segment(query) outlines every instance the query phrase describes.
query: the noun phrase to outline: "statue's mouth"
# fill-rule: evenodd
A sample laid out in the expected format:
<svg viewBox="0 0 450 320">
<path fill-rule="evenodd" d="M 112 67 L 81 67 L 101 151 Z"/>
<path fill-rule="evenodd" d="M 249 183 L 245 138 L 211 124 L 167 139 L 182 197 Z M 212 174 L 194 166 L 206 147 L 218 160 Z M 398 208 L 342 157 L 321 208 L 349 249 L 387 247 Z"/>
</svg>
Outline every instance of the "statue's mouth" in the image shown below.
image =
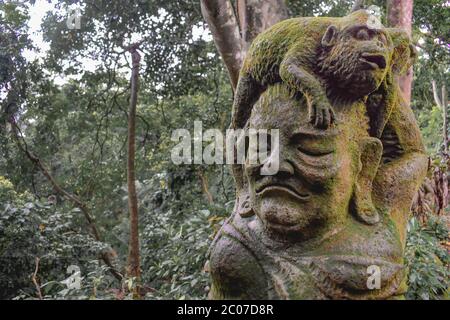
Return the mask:
<svg viewBox="0 0 450 320">
<path fill-rule="evenodd" d="M 387 67 L 387 63 L 386 59 L 383 55 L 379 54 L 363 53 L 361 56 L 360 61 L 366 66 L 370 69 L 374 70 L 379 69 L 384 69 Z"/>
<path fill-rule="evenodd" d="M 256 189 L 256 194 L 259 196 L 263 196 L 269 194 L 277 194 L 281 193 L 288 194 L 294 198 L 301 201 L 305 201 L 309 199 L 311 195 L 307 193 L 303 192 L 301 192 L 294 187 L 288 184 L 282 184 L 276 183 L 278 184 L 266 184 Z"/>
</svg>

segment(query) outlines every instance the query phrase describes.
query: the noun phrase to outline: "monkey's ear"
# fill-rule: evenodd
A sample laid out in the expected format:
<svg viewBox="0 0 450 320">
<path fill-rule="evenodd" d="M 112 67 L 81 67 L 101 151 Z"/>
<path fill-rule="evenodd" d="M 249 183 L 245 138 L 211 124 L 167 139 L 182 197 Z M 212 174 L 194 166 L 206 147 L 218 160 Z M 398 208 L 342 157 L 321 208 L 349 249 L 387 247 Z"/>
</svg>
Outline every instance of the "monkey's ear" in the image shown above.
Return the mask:
<svg viewBox="0 0 450 320">
<path fill-rule="evenodd" d="M 325 47 L 332 47 L 335 43 L 337 39 L 338 31 L 337 27 L 333 25 L 332 25 L 328 27 L 325 33 L 322 38 L 321 44 Z"/>
<path fill-rule="evenodd" d="M 407 72 L 409 68 L 413 65 L 417 58 L 417 51 L 411 41 L 410 37 L 404 30 L 395 28 L 387 28 L 388 32 L 391 37 L 393 44 L 393 52 L 392 61 L 391 65 L 394 72 L 401 75 Z"/>
</svg>

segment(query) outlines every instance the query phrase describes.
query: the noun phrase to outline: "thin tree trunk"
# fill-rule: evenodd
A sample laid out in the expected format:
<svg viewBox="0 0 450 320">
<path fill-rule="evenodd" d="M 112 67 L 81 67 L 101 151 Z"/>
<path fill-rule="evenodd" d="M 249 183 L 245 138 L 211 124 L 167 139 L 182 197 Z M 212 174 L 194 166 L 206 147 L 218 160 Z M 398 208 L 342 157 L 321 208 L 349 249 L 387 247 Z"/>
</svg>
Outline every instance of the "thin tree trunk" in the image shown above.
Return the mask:
<svg viewBox="0 0 450 320">
<path fill-rule="evenodd" d="M 432 84 L 433 96 L 437 105 L 443 110 L 443 137 L 444 153 L 447 158 L 449 156 L 448 143 L 449 138 L 448 135 L 448 125 L 447 121 L 448 115 L 448 99 L 447 95 L 446 86 L 444 85 L 442 86 L 441 93 L 441 99 L 439 96 L 438 90 L 436 84 L 436 83 L 433 79 Z"/>
<path fill-rule="evenodd" d="M 137 46 L 132 46 L 129 50 L 132 56 L 131 94 L 128 118 L 128 147 L 127 170 L 128 202 L 130 218 L 130 235 L 129 244 L 128 265 L 127 276 L 134 278 L 137 284 L 133 293 L 135 298 L 140 298 L 140 259 L 138 217 L 138 206 L 135 179 L 135 155 L 136 133 L 136 112 L 137 98 L 139 86 L 139 75 L 140 55 L 137 50 Z"/>
<path fill-rule="evenodd" d="M 213 197 L 209 189 L 208 179 L 207 178 L 202 171 L 203 170 L 199 170 L 199 172 L 198 172 L 200 180 L 202 184 L 202 188 L 207 198 L 209 203 L 212 204 L 214 203 Z"/>
<path fill-rule="evenodd" d="M 411 36 L 412 30 L 413 0 L 387 0 L 387 19 L 389 27 L 394 27 L 404 29 Z M 413 75 L 413 71 L 412 66 L 405 75 L 399 77 L 399 84 L 402 91 L 404 97 L 408 104 L 411 102 L 411 95 Z"/>
<path fill-rule="evenodd" d="M 448 98 L 447 94 L 446 87 L 444 84 L 442 87 L 442 97 L 443 117 L 443 131 L 444 147 L 444 151 L 447 158 L 449 156 L 448 141 L 449 143 L 448 130 L 448 121 L 447 123 L 448 115 Z"/>
</svg>

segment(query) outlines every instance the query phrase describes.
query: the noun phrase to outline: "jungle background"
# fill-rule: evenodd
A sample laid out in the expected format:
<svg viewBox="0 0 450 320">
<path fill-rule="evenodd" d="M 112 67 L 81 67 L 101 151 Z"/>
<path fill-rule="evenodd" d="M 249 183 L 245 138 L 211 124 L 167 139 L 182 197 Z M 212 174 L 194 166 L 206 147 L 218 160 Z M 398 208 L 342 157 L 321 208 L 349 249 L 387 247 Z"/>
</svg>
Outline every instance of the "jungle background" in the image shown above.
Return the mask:
<svg viewBox="0 0 450 320">
<path fill-rule="evenodd" d="M 171 140 L 172 130 L 182 128 L 192 131 L 194 120 L 201 120 L 204 128 L 218 128 L 224 133 L 229 124 L 233 93 L 233 68 L 239 70 L 239 64 L 222 59 L 223 54 L 237 45 L 243 52 L 257 31 L 276 15 L 269 10 L 252 19 L 252 11 L 236 16 L 238 42 L 229 41 L 237 33 L 223 32 L 229 39 L 221 39 L 216 30 L 209 31 L 218 17 L 208 15 L 208 5 L 226 5 L 231 14 L 259 5 L 272 3 L 280 16 L 343 16 L 350 11 L 356 1 L 334 0 L 201 1 L 193 0 L 166 1 L 162 0 L 104 0 L 16 1 L 0 0 L 0 299 L 205 299 L 208 291 L 209 279 L 204 267 L 209 245 L 224 218 L 230 214 L 234 204 L 234 188 L 228 165 L 174 165 L 170 159 L 170 150 L 176 143 Z M 389 25 L 389 10 L 405 6 L 412 8 L 412 36 L 417 45 L 419 57 L 414 67 L 411 102 L 430 157 L 429 176 L 418 193 L 411 210 L 405 259 L 409 270 L 407 299 L 444 299 L 448 297 L 449 275 L 448 140 L 449 132 L 444 120 L 448 106 L 445 86 L 449 79 L 450 3 L 443 0 L 382 0 L 368 2 L 381 8 L 383 22 Z M 81 14 L 80 28 L 68 28 L 67 19 L 79 7 Z M 45 10 L 37 33 L 31 29 L 34 13 Z M 132 74 L 132 52 L 138 47 L 142 61 Z M 135 153 L 130 153 L 129 136 L 135 130 Z M 129 194 L 130 182 L 130 168 L 135 172 L 134 192 Z M 129 205 L 134 198 L 138 208 L 134 213 Z M 130 155 L 136 161 L 130 167 Z"/>
</svg>

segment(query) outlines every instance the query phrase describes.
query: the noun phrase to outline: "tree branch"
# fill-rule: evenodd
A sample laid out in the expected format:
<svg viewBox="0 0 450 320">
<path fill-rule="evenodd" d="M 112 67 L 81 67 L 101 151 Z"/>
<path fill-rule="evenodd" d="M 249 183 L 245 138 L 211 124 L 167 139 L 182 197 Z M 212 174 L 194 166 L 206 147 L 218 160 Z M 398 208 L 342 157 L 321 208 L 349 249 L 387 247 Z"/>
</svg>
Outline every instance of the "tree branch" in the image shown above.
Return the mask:
<svg viewBox="0 0 450 320">
<path fill-rule="evenodd" d="M 442 104 L 439 97 L 439 94 L 438 94 L 435 80 L 432 80 L 432 84 L 433 96 L 435 101 L 439 108 L 442 108 Z"/>
<path fill-rule="evenodd" d="M 71 201 L 76 207 L 80 209 L 88 223 L 91 230 L 91 233 L 95 240 L 100 242 L 102 241 L 98 230 L 86 204 L 80 200 L 77 196 L 68 192 L 59 185 L 38 157 L 33 154 L 29 151 L 28 146 L 20 131 L 20 129 L 12 117 L 9 121 L 11 125 L 13 134 L 19 148 L 29 159 L 32 162 L 36 165 L 51 184 L 54 190 L 59 194 Z M 109 255 L 111 252 L 101 252 L 101 258 L 109 268 L 110 271 L 120 282 L 123 278 L 122 274 L 115 269 Z"/>
<path fill-rule="evenodd" d="M 238 22 L 231 4 L 230 0 L 201 0 L 201 8 L 202 14 L 210 29 L 216 46 L 228 70 L 231 83 L 234 91 L 237 84 L 239 76 L 239 72 L 243 61 L 242 49 L 241 44 L 241 39 Z"/>
<path fill-rule="evenodd" d="M 39 300 L 43 300 L 43 298 L 40 286 L 37 280 L 37 275 L 39 268 L 39 264 L 40 260 L 39 257 L 36 257 L 35 260 L 35 270 L 33 274 L 32 275 L 32 281 L 35 286 L 36 290 Z"/>
<path fill-rule="evenodd" d="M 212 195 L 209 190 L 208 181 L 204 174 L 202 170 L 200 169 L 198 172 L 200 180 L 201 180 L 203 192 L 204 192 L 210 204 L 213 204 L 213 199 Z"/>
</svg>

